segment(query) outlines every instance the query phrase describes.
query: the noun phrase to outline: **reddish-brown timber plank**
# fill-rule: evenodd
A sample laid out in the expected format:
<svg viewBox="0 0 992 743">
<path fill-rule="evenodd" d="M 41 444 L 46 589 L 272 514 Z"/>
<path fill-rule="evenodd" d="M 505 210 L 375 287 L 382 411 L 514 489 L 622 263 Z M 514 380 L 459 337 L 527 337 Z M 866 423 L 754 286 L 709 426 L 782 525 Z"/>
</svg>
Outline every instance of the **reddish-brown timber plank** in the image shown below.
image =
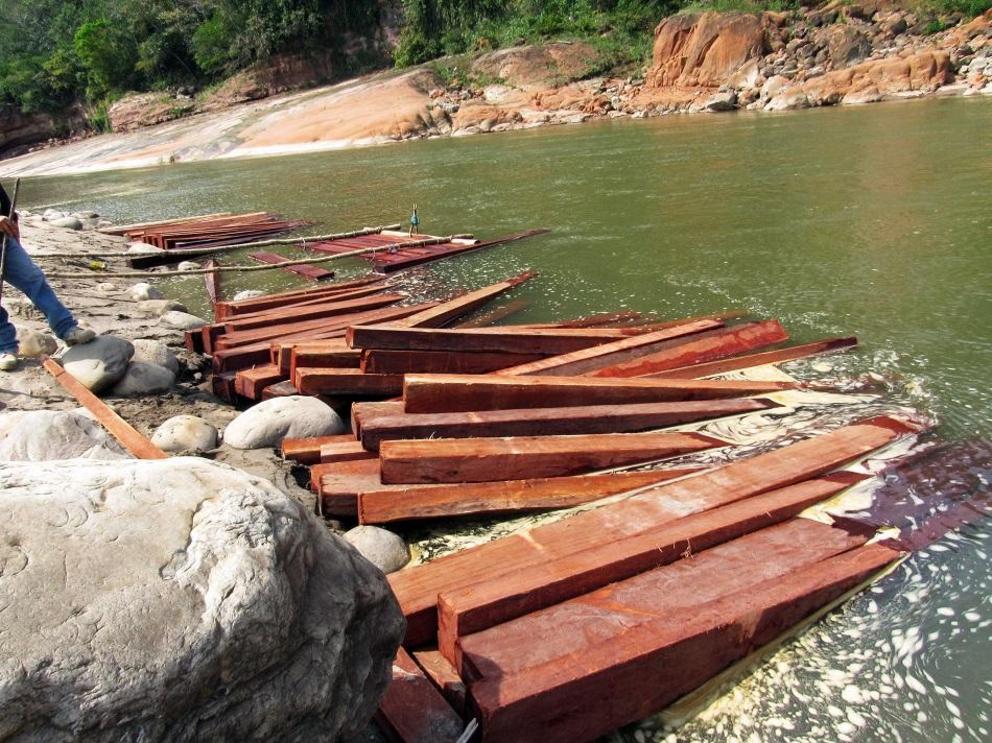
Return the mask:
<svg viewBox="0 0 992 743">
<path fill-rule="evenodd" d="M 387 280 L 383 277 L 368 277 L 363 279 L 295 290 L 276 294 L 271 294 L 249 299 L 237 301 L 219 302 L 217 306 L 217 320 L 279 308 L 298 302 L 319 298 L 325 298 L 363 287 L 383 286 Z"/>
<path fill-rule="evenodd" d="M 513 376 L 547 375 L 566 376 L 583 374 L 642 356 L 679 346 L 694 335 L 722 328 L 724 323 L 716 320 L 704 319 L 673 326 L 607 343 L 554 356 L 503 370 L 502 374 Z"/>
<path fill-rule="evenodd" d="M 527 271 L 519 275 L 498 283 L 458 296 L 431 309 L 392 324 L 401 327 L 438 327 L 442 326 L 451 320 L 475 310 L 481 307 L 494 298 L 518 286 L 537 275 L 532 271 Z"/>
<path fill-rule="evenodd" d="M 356 439 L 360 439 L 363 422 L 379 416 L 403 414 L 404 410 L 402 401 L 375 401 L 371 402 L 357 402 L 352 405 L 351 412 L 351 430 Z"/>
<path fill-rule="evenodd" d="M 323 464 L 369 459 L 375 459 L 375 455 L 369 452 L 362 447 L 360 443 L 348 436 L 346 440 L 325 444 L 320 447 L 320 463 Z"/>
<path fill-rule="evenodd" d="M 377 470 L 374 478 L 360 484 L 355 494 L 359 523 L 376 524 L 432 518 L 485 514 L 491 515 L 568 508 L 700 472 L 696 467 L 675 469 L 508 481 L 443 485 L 381 485 Z"/>
<path fill-rule="evenodd" d="M 378 451 L 382 442 L 389 440 L 437 439 L 625 433 L 646 431 L 708 419 L 741 415 L 777 407 L 777 403 L 761 398 L 739 398 L 735 399 L 617 405 L 577 406 L 554 408 L 535 408 L 451 413 L 403 414 L 378 417 L 363 424 L 361 435 L 362 444 L 371 451 Z"/>
<path fill-rule="evenodd" d="M 290 438 L 284 439 L 281 445 L 281 451 L 284 459 L 290 459 L 302 464 L 310 465 L 319 463 L 322 446 L 330 444 L 353 443 L 355 438 L 349 434 L 323 436 L 303 438 Z"/>
<path fill-rule="evenodd" d="M 625 329 L 516 329 L 512 327 L 463 329 L 397 328 L 386 325 L 370 325 L 350 328 L 346 337 L 350 347 L 403 350 L 458 351 L 481 351 L 538 354 L 559 354 L 627 337 Z"/>
<path fill-rule="evenodd" d="M 226 334 L 266 327 L 279 322 L 301 322 L 305 320 L 331 317 L 373 310 L 393 304 L 405 298 L 405 295 L 397 293 L 382 293 L 369 296 L 304 306 L 300 308 L 291 307 L 284 310 L 267 313 L 263 316 L 225 321 L 224 327 Z"/>
<path fill-rule="evenodd" d="M 361 361 L 361 352 L 354 349 L 346 348 L 343 337 L 339 339 L 340 347 L 331 350 L 332 346 L 328 344 L 320 348 L 315 343 L 295 344 L 285 352 L 280 351 L 279 356 L 281 369 L 283 359 L 287 359 L 288 370 L 290 378 L 295 376 L 296 369 L 306 367 L 359 369 Z"/>
<path fill-rule="evenodd" d="M 694 613 L 702 605 L 863 545 L 868 537 L 803 518 L 794 518 L 701 551 L 662 566 L 458 640 L 467 679 L 505 677 L 557 659 L 584 652 L 589 647 L 615 640 L 633 626 L 663 618 Z M 555 631 L 566 626 L 570 632 Z"/>
<path fill-rule="evenodd" d="M 449 662 L 437 650 L 425 650 L 413 653 L 413 657 L 424 673 L 432 682 L 459 716 L 463 716 L 465 712 L 467 691 L 465 684 Z"/>
<path fill-rule="evenodd" d="M 310 487 L 316 493 L 320 493 L 323 486 L 323 479 L 328 478 L 329 485 L 338 483 L 347 484 L 352 477 L 361 477 L 363 485 L 373 482 L 372 477 L 378 482 L 379 465 L 377 459 L 372 458 L 321 464 L 315 464 L 310 467 L 311 480 Z M 343 503 L 352 510 L 354 506 L 354 491 L 347 487 L 348 500 Z"/>
<path fill-rule="evenodd" d="M 463 328 L 476 328 L 493 325 L 498 322 L 522 311 L 528 307 L 529 303 L 525 300 L 516 298 L 500 306 L 490 309 L 467 320 L 455 324 L 454 327 Z"/>
<path fill-rule="evenodd" d="M 379 449 L 383 483 L 412 483 L 419 484 L 473 482 L 564 476 L 651 461 L 726 445 L 722 440 L 694 433 L 641 433 L 637 434 L 599 434 L 572 436 L 528 436 L 501 438 L 472 438 L 405 441 L 385 441 Z"/>
<path fill-rule="evenodd" d="M 828 339 L 777 350 L 729 358 L 716 361 L 677 368 L 651 375 L 652 378 L 689 379 L 702 377 L 769 364 L 777 364 L 792 360 L 850 349 L 856 347 L 858 342 L 856 337 Z"/>
<path fill-rule="evenodd" d="M 794 517 L 803 510 L 863 480 L 865 476 L 840 473 L 793 485 L 678 519 L 648 531 L 560 557 L 549 556 L 545 562 L 438 595 L 438 649 L 460 671 L 463 664 L 457 643 L 458 639 L 567 600 L 677 560 L 683 555 L 703 550 Z"/>
<path fill-rule="evenodd" d="M 621 641 L 600 643 L 569 659 L 567 668 L 555 661 L 514 675 L 479 681 L 470 686 L 472 707 L 481 724 L 485 743 L 553 743 L 592 739 L 659 711 L 737 661 L 779 637 L 814 612 L 877 575 L 900 557 L 900 553 L 879 545 L 866 545 L 754 585 L 675 618 L 669 616 L 630 628 Z M 610 704 L 590 704 L 608 696 Z"/>
<path fill-rule="evenodd" d="M 790 336 L 776 319 L 764 322 L 742 325 L 710 332 L 672 348 L 590 372 L 591 377 L 632 377 L 652 374 L 674 368 L 711 361 L 787 341 Z"/>
<path fill-rule="evenodd" d="M 476 241 L 469 245 L 447 243 L 440 245 L 430 246 L 431 250 L 413 251 L 405 251 L 402 255 L 390 254 L 384 252 L 369 256 L 373 261 L 373 265 L 376 271 L 389 273 L 436 260 L 451 257 L 486 248 L 500 245 L 547 233 L 548 229 L 532 229 L 485 241 Z"/>
<path fill-rule="evenodd" d="M 279 397 L 293 396 L 298 394 L 298 392 L 290 380 L 286 380 L 266 387 L 263 391 L 262 396 L 263 400 L 273 399 Z"/>
<path fill-rule="evenodd" d="M 920 426 L 883 416 L 843 427 L 834 431 L 675 482 L 663 484 L 623 500 L 552 523 L 439 558 L 427 564 L 394 573 L 387 577 L 408 621 L 406 645 L 415 647 L 435 640 L 437 629 L 437 596 L 508 572 L 518 571 L 553 558 L 601 545 L 606 540 L 618 541 L 655 528 L 670 521 L 819 476 L 840 468 L 892 443 L 896 439 L 919 432 Z"/>
<path fill-rule="evenodd" d="M 403 375 L 364 374 L 354 369 L 318 368 L 297 367 L 293 382 L 301 394 L 310 395 L 322 394 L 352 396 L 395 396 L 402 393 Z"/>
<path fill-rule="evenodd" d="M 543 358 L 541 354 L 520 354 L 501 352 L 490 352 L 414 351 L 367 349 L 362 352 L 361 369 L 368 373 L 396 374 L 415 373 L 472 374 L 485 374 Z"/>
<path fill-rule="evenodd" d="M 44 367 L 58 383 L 95 417 L 126 449 L 139 459 L 164 459 L 168 457 L 165 453 L 132 427 L 105 403 L 54 360 L 47 358 L 42 362 Z"/>
<path fill-rule="evenodd" d="M 390 737 L 403 743 L 455 743 L 463 731 L 464 723 L 408 653 L 401 646 L 393 662 L 392 675 L 375 717 L 377 722 Z"/>
<path fill-rule="evenodd" d="M 321 281 L 329 279 L 334 277 L 335 273 L 331 270 L 324 269 L 318 266 L 303 264 L 287 266 L 285 270 L 312 280 Z M 289 258 L 270 252 L 261 251 L 248 255 L 254 260 L 263 263 L 273 265 L 289 262 Z"/>
<path fill-rule="evenodd" d="M 278 317 L 286 314 L 290 310 L 297 310 L 303 308 L 354 300 L 377 295 L 385 292 L 385 286 L 371 285 L 324 294 L 314 297 L 303 297 L 294 301 L 288 301 L 276 307 L 253 312 L 242 313 L 215 324 L 219 327 L 223 326 L 230 322 L 272 317 Z"/>
<path fill-rule="evenodd" d="M 403 393 L 406 413 L 458 412 L 536 407 L 558 407 L 710 400 L 771 393 L 796 388 L 797 384 L 793 382 L 661 380 L 643 378 L 631 379 L 601 379 L 589 377 L 512 377 L 500 375 L 431 375 L 409 374 L 404 377 Z"/>
<path fill-rule="evenodd" d="M 215 338 L 212 342 L 212 351 L 226 351 L 243 347 L 258 345 L 269 346 L 274 342 L 289 337 L 305 336 L 311 332 L 317 332 L 328 331 L 332 326 L 337 331 L 335 337 L 344 337 L 346 330 L 347 324 L 339 322 L 334 318 L 317 318 L 293 323 L 281 323 L 245 331 L 223 334 Z"/>
<path fill-rule="evenodd" d="M 268 364 L 236 372 L 234 385 L 236 393 L 251 400 L 259 400 L 265 388 L 287 378 L 275 365 Z"/>
</svg>

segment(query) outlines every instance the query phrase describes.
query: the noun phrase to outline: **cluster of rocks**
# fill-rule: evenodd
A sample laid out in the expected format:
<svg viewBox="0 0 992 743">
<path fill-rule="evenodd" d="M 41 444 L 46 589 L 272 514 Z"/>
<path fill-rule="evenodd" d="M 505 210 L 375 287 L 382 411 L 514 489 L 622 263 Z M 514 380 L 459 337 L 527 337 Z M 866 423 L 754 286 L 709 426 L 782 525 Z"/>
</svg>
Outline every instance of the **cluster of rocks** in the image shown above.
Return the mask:
<svg viewBox="0 0 992 743">
<path fill-rule="evenodd" d="M 109 220 L 102 219 L 100 214 L 94 211 L 82 211 L 71 213 L 50 208 L 39 215 L 35 214 L 30 211 L 20 211 L 20 218 L 45 222 L 57 227 L 73 230 L 91 230 L 106 227 L 112 224 Z"/>
</svg>

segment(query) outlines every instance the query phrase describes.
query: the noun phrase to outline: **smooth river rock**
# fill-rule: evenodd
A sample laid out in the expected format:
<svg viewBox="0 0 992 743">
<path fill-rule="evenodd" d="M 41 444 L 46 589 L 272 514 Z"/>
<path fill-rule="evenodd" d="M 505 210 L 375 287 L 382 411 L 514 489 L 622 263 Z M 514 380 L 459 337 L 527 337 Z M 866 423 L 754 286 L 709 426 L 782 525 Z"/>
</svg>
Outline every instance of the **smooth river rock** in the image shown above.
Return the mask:
<svg viewBox="0 0 992 743">
<path fill-rule="evenodd" d="M 224 441 L 232 447 L 240 449 L 253 449 L 278 446 L 284 438 L 310 437 L 341 434 L 345 432 L 345 426 L 340 417 L 329 407 L 315 397 L 297 396 L 288 396 L 261 402 L 242 413 L 229 424 L 224 432 Z"/>
<path fill-rule="evenodd" d="M 174 373 L 178 374 L 180 366 L 175 354 L 171 351 L 165 343 L 154 339 L 137 339 L 132 342 L 134 347 L 134 354 L 131 361 L 153 364 L 164 367 Z"/>
<path fill-rule="evenodd" d="M 308 512 L 269 483 L 223 465 L 196 458 L 179 457 L 165 460 L 75 461 L 0 464 L 0 495 L 8 531 L 16 525 L 16 539 L 0 540 L 0 604 L 5 608 L 0 644 L 0 739 L 113 743 L 121 741 L 328 741 L 345 739 L 361 730 L 378 706 L 405 625 L 384 576 Z"/>
<path fill-rule="evenodd" d="M 50 224 L 62 228 L 74 230 L 81 230 L 83 227 L 81 220 L 73 216 L 67 216 L 59 218 L 50 221 Z"/>
<path fill-rule="evenodd" d="M 169 327 L 181 330 L 196 330 L 208 324 L 207 320 L 185 312 L 172 310 L 163 313 L 159 319 L 160 323 Z"/>
<path fill-rule="evenodd" d="M 248 289 L 237 292 L 233 297 L 231 301 L 239 301 L 264 296 L 265 291 Z"/>
<path fill-rule="evenodd" d="M 368 525 L 361 525 L 351 529 L 344 534 L 344 539 L 354 546 L 364 557 L 386 574 L 394 572 L 405 566 L 409 560 L 409 550 L 404 540 L 395 533 L 379 527 Z"/>
<path fill-rule="evenodd" d="M 175 384 L 175 374 L 165 367 L 150 363 L 132 361 L 128 366 L 124 376 L 111 388 L 111 395 L 119 397 L 130 397 L 157 394 L 168 391 Z"/>
<path fill-rule="evenodd" d="M 111 387 L 123 377 L 127 370 L 129 362 L 134 353 L 134 346 L 127 340 L 111 335 L 98 336 L 91 342 L 68 348 L 60 359 L 63 367 L 94 393 L 98 393 Z"/>
<path fill-rule="evenodd" d="M 120 459 L 129 457 L 99 423 L 84 415 L 69 411 L 36 410 L 32 411 L 10 411 L 0 415 L 0 462 L 17 461 L 42 461 L 80 458 L 93 459 Z"/>
<path fill-rule="evenodd" d="M 188 312 L 188 308 L 183 304 L 174 300 L 164 299 L 151 299 L 137 302 L 137 309 L 142 312 L 152 315 L 160 315 L 170 311 Z"/>
<path fill-rule="evenodd" d="M 164 299 L 164 294 L 157 288 L 146 282 L 139 282 L 128 289 L 128 294 L 130 298 L 136 301 L 142 301 L 154 299 Z"/>
<path fill-rule="evenodd" d="M 56 352 L 58 348 L 58 343 L 52 335 L 45 333 L 30 330 L 18 332 L 19 352 L 21 356 L 29 358 L 45 355 L 50 355 Z"/>
<path fill-rule="evenodd" d="M 126 253 L 132 255 L 151 254 L 164 252 L 163 248 L 142 242 L 131 242 L 127 248 Z"/>
<path fill-rule="evenodd" d="M 168 452 L 195 452 L 200 453 L 216 448 L 218 441 L 218 431 L 214 426 L 198 416 L 183 414 L 168 419 L 161 424 L 151 437 L 151 441 L 162 450 Z"/>
</svg>

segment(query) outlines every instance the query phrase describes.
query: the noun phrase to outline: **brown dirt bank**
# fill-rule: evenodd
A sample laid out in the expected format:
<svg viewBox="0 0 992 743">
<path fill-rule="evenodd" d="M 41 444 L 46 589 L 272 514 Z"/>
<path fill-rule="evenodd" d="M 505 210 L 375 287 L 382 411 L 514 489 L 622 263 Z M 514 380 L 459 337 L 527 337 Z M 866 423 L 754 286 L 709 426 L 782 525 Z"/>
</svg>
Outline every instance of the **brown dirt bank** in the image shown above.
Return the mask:
<svg viewBox="0 0 992 743">
<path fill-rule="evenodd" d="M 134 99 L 120 106 L 116 126 L 127 133 L 100 136 L 0 162 L 0 175 L 37 175 L 139 167 L 174 162 L 326 150 L 429 137 L 458 136 L 594 119 L 737 110 L 778 111 L 816 106 L 854 104 L 937 95 L 992 95 L 992 11 L 938 33 L 919 16 L 881 0 L 852 3 L 835 0 L 817 8 L 785 13 L 702 13 L 668 17 L 656 27 L 652 59 L 643 78 L 596 76 L 604 64 L 595 48 L 583 42 L 559 42 L 494 51 L 460 63 L 461 74 L 452 75 L 445 59 L 410 71 L 381 73 L 307 91 L 273 96 L 150 126 L 140 126 L 163 115 L 163 101 Z M 226 90 L 232 102 L 245 99 Z"/>
</svg>

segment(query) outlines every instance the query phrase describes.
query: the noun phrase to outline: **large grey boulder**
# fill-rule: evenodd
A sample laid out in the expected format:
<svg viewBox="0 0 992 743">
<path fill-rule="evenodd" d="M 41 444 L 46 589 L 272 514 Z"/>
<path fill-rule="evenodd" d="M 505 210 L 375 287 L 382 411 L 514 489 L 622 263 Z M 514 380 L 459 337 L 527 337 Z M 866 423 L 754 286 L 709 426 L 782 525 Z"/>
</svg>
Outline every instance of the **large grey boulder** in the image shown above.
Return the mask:
<svg viewBox="0 0 992 743">
<path fill-rule="evenodd" d="M 373 714 L 389 677 L 392 659 L 405 628 L 401 614 L 383 575 L 297 503 L 265 481 L 202 458 L 0 465 L 0 496 L 9 537 L 0 542 L 0 604 L 5 608 L 0 644 L 0 739 L 62 741 L 292 741 L 339 740 L 357 733 Z"/>
<path fill-rule="evenodd" d="M 278 446 L 284 438 L 314 437 L 345 433 L 345 426 L 340 417 L 328 406 L 316 398 L 301 396 L 287 396 L 262 402 L 242 413 L 229 424 L 224 432 L 224 441 L 232 447 L 242 449 L 253 449 Z"/>
<path fill-rule="evenodd" d="M 172 310 L 163 313 L 159 319 L 160 324 L 173 328 L 181 330 L 196 330 L 208 324 L 207 320 L 185 312 Z"/>
<path fill-rule="evenodd" d="M 131 362 L 140 362 L 159 365 L 166 368 L 175 374 L 179 373 L 179 363 L 174 353 L 163 342 L 153 339 L 137 339 L 132 342 L 134 349 L 134 354 Z"/>
<path fill-rule="evenodd" d="M 111 394 L 120 397 L 141 396 L 165 392 L 172 388 L 175 382 L 175 374 L 165 367 L 149 363 L 132 361 L 128 366 L 124 376 L 112 387 Z"/>
<path fill-rule="evenodd" d="M 152 443 L 167 452 L 204 452 L 216 448 L 218 441 L 218 431 L 214 426 L 198 416 L 185 414 L 172 417 L 163 422 L 154 433 L 151 438 Z"/>
<path fill-rule="evenodd" d="M 120 459 L 129 457 L 99 423 L 86 416 L 68 411 L 36 410 L 6 412 L 0 416 L 0 462 L 17 461 L 42 461 L 80 458 L 95 459 Z"/>
<path fill-rule="evenodd" d="M 134 353 L 134 347 L 129 341 L 112 335 L 96 336 L 93 341 L 71 347 L 62 355 L 61 362 L 64 368 L 94 393 L 98 393 L 111 387 L 123 377 L 127 370 L 129 362 Z"/>
<path fill-rule="evenodd" d="M 354 546 L 364 557 L 386 574 L 397 571 L 406 565 L 410 558 L 408 548 L 404 540 L 396 534 L 385 529 L 369 525 L 361 525 L 351 529 L 344 534 L 344 539 Z"/>
</svg>

